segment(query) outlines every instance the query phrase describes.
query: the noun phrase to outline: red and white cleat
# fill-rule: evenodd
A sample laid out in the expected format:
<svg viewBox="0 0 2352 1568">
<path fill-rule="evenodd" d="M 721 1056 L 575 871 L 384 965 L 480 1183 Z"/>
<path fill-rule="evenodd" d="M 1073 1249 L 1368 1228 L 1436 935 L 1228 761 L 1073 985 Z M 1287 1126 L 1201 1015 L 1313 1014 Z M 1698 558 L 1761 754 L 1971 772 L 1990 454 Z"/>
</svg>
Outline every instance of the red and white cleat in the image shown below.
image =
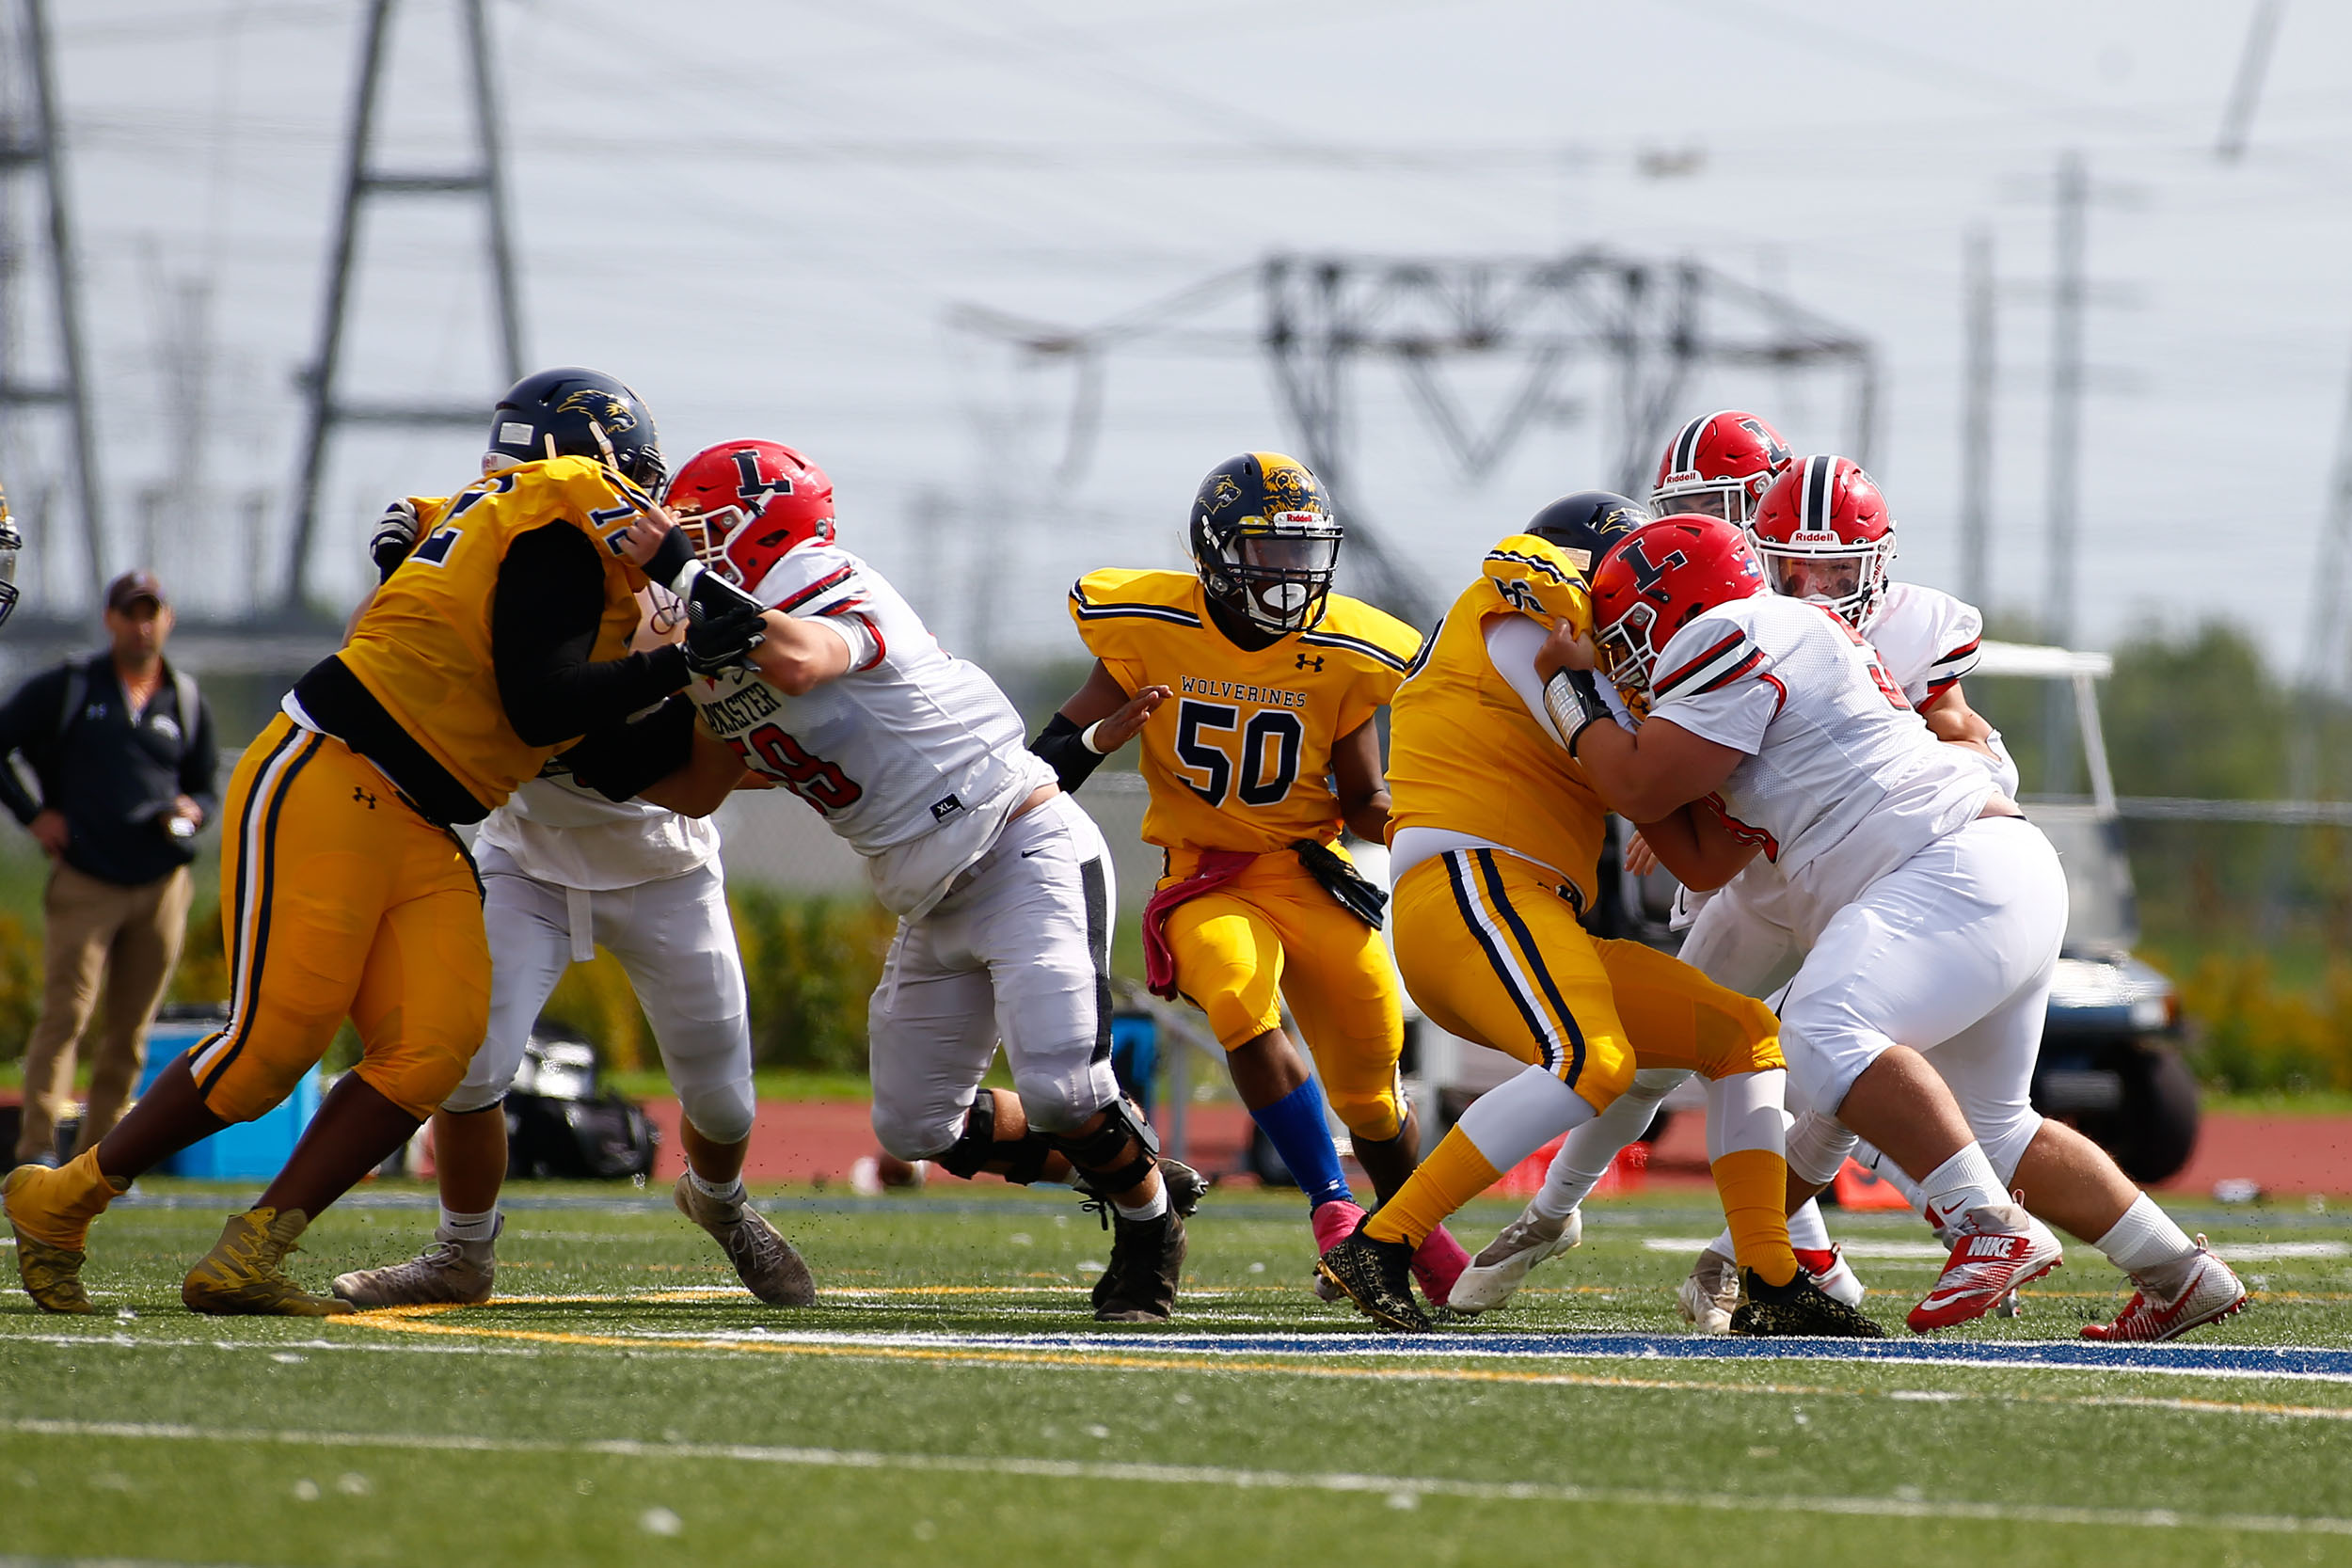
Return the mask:
<svg viewBox="0 0 2352 1568">
<path fill-rule="evenodd" d="M 1366 1217 L 1366 1212 L 1354 1202 L 1344 1199 L 1336 1199 L 1317 1206 L 1311 1211 L 1311 1227 L 1320 1256 L 1351 1235 Z M 1317 1272 L 1311 1276 L 1317 1297 L 1326 1301 L 1345 1300 L 1345 1292 Z"/>
<path fill-rule="evenodd" d="M 2169 1294 L 2142 1276 L 2134 1275 L 2137 1291 L 2111 1324 L 2085 1324 L 2079 1332 L 2084 1338 L 2110 1342 L 2162 1342 L 2240 1311 L 2249 1304 L 2249 1294 L 2233 1271 L 2210 1249 L 2203 1235 L 2195 1237 L 2196 1246 L 2177 1289 Z"/>
<path fill-rule="evenodd" d="M 2014 1290 L 2050 1272 L 2062 1262 L 2062 1247 L 2053 1233 L 2021 1208 L 2011 1204 L 1994 1204 L 1973 1210 L 1948 1227 L 1953 1247 L 1935 1288 L 1907 1315 L 1908 1327 L 1921 1333 L 1977 1319 L 1995 1307 Z"/>
<path fill-rule="evenodd" d="M 1841 1245 L 1834 1244 L 1830 1248 L 1820 1250 L 1801 1248 L 1795 1249 L 1799 1264 L 1811 1275 L 1823 1293 L 1846 1306 L 1858 1308 L 1867 1295 L 1866 1288 L 1843 1258 Z"/>
</svg>

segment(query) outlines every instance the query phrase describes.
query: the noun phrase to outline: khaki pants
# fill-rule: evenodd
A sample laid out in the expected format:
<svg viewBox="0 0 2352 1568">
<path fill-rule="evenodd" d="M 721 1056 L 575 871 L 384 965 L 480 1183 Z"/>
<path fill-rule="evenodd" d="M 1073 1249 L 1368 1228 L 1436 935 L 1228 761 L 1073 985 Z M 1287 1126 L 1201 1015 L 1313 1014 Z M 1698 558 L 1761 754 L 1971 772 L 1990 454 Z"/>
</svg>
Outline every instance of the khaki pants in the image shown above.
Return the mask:
<svg viewBox="0 0 2352 1568">
<path fill-rule="evenodd" d="M 105 881 L 59 863 L 45 892 L 45 981 L 41 1010 L 25 1050 L 24 1118 L 14 1158 L 25 1162 L 53 1148 L 56 1122 L 71 1104 L 77 1046 L 103 991 L 106 1014 L 92 1060 L 92 1082 L 74 1152 L 90 1148 L 121 1117 L 142 1065 L 145 1037 L 181 953 L 194 883 L 186 866 L 149 883 L 128 887 Z"/>
</svg>

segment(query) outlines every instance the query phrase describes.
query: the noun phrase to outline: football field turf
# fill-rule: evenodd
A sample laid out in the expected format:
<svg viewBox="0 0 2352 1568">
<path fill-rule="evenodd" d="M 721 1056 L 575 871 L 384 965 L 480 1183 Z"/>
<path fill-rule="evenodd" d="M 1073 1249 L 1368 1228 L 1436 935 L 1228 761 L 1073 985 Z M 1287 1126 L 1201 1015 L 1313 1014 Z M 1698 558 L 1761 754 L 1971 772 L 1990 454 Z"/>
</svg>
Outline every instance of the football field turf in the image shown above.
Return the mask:
<svg viewBox="0 0 2352 1568">
<path fill-rule="evenodd" d="M 178 1306 L 178 1279 L 244 1193 L 153 1181 L 100 1223 L 89 1271 L 96 1318 L 43 1317 L 13 1288 L 0 1307 L 0 1562 L 113 1560 L 164 1563 L 1253 1563 L 1963 1564 L 2352 1562 L 2352 1256 L 2340 1216 L 2291 1210 L 2184 1212 L 2258 1287 L 2253 1308 L 2177 1346 L 2118 1354 L 2076 1341 L 2076 1326 L 2121 1305 L 2120 1277 L 2089 1247 L 2026 1294 L 2025 1316 L 1916 1340 L 1899 1325 L 1937 1268 L 1932 1242 L 1909 1216 L 1832 1216 L 1895 1339 L 1867 1357 L 1685 1338 L 1672 1292 L 1716 1215 L 1701 1197 L 1597 1204 L 1581 1249 L 1535 1272 L 1533 1291 L 1479 1324 L 1407 1340 L 1372 1338 L 1353 1312 L 1311 1298 L 1304 1213 L 1293 1195 L 1214 1192 L 1196 1219 L 1180 1321 L 1163 1330 L 1097 1326 L 1083 1308 L 1109 1240 L 1068 1195 L 947 1184 L 881 1201 L 790 1193 L 762 1202 L 818 1271 L 822 1303 L 798 1313 L 755 1304 L 659 1190 L 528 1187 L 511 1193 L 496 1305 L 318 1322 L 196 1319 Z M 432 1224 L 427 1194 L 387 1185 L 328 1214 L 290 1266 L 305 1282 L 413 1253 Z M 1487 1202 L 1457 1222 L 1473 1248 L 1515 1210 Z"/>
</svg>

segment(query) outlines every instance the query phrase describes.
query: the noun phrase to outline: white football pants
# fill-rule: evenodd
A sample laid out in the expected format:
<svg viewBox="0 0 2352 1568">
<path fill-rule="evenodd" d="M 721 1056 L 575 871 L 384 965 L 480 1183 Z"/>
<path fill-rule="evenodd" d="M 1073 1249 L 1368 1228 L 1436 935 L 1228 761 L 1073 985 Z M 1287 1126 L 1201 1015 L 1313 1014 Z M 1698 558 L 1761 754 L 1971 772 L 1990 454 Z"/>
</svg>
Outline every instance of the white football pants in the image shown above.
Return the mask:
<svg viewBox="0 0 2352 1568">
<path fill-rule="evenodd" d="M 706 1138 L 726 1145 L 749 1136 L 755 1114 L 748 1007 L 743 974 L 717 861 L 684 875 L 607 892 L 569 889 L 524 876 L 505 851 L 485 845 L 478 856 L 493 974 L 488 1034 L 459 1086 L 442 1104 L 452 1113 L 482 1110 L 500 1101 L 514 1082 L 531 1031 L 565 968 L 593 955 L 592 944 L 602 944 L 619 961 L 647 1016 L 669 1080 L 678 1095 L 685 1118 Z"/>
<path fill-rule="evenodd" d="M 1112 1101 L 1120 1092 L 1110 1063 L 1109 946 L 1116 888 L 1109 852 L 1093 820 L 1065 794 L 1009 822 L 986 854 L 958 879 L 948 895 L 920 920 L 900 922 L 868 1013 L 873 1127 L 884 1149 L 904 1160 L 934 1159 L 954 1145 L 1000 1040 L 1030 1126 L 1044 1133 L 1071 1132 Z"/>
</svg>

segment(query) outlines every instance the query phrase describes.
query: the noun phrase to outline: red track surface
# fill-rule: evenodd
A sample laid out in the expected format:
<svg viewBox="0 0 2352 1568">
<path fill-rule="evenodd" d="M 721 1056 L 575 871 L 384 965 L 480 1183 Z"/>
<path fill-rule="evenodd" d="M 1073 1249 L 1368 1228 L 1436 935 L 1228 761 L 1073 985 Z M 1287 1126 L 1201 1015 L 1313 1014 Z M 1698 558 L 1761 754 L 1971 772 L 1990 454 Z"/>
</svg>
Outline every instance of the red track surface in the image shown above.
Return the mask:
<svg viewBox="0 0 2352 1568">
<path fill-rule="evenodd" d="M 2197 1151 L 2187 1168 L 2160 1190 L 2169 1195 L 2210 1196 L 2217 1181 L 2250 1180 L 2266 1193 L 2352 1196 L 2352 1117 L 2257 1116 L 2223 1113 L 2205 1117 Z M 877 1149 L 863 1102 L 762 1101 L 745 1174 L 755 1181 L 846 1183 L 853 1161 Z M 1194 1106 L 1188 1118 L 1189 1153 L 1195 1164 L 1215 1175 L 1239 1167 L 1248 1121 L 1237 1105 Z M 1652 1154 L 1645 1185 L 1669 1191 L 1705 1185 L 1707 1180 L 1702 1120 L 1692 1115 L 1676 1117 Z M 667 1180 L 682 1169 L 677 1150 L 678 1106 L 673 1099 L 648 1101 L 647 1110 L 664 1132 L 658 1175 Z"/>
</svg>

